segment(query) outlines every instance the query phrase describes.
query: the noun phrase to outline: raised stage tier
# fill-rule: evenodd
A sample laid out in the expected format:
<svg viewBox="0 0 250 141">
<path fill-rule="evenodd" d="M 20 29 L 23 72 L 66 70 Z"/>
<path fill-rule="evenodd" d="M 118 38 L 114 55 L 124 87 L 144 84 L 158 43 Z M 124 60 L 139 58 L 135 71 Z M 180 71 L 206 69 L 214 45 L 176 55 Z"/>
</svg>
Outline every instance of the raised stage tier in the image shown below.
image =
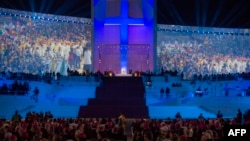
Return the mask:
<svg viewBox="0 0 250 141">
<path fill-rule="evenodd" d="M 148 109 L 146 105 L 146 101 L 144 97 L 145 92 L 145 88 L 141 77 L 121 76 L 117 76 L 113 77 L 103 77 L 101 78 L 102 82 L 101 82 L 100 86 L 96 87 L 96 98 L 94 99 L 89 99 L 88 104 L 87 106 L 82 106 L 80 107 L 79 116 L 81 118 L 87 118 L 85 117 L 92 118 L 98 117 L 105 118 L 114 118 L 118 117 L 120 113 L 124 113 L 125 114 L 127 118 L 143 118 L 148 117 Z"/>
</svg>

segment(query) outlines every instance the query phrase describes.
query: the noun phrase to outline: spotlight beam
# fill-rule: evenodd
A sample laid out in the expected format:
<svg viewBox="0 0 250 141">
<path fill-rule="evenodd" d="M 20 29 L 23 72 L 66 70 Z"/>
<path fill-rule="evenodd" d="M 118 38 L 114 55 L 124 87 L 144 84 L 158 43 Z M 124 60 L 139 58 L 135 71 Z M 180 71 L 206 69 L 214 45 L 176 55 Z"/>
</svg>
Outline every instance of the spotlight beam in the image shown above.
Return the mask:
<svg viewBox="0 0 250 141">
<path fill-rule="evenodd" d="M 239 15 L 242 15 L 243 11 L 235 12 L 238 13 L 233 16 L 235 17 L 228 20 L 230 21 L 226 22 L 228 23 L 224 25 L 227 27 L 228 27 L 232 25 L 237 19 L 237 18 L 241 16 Z"/>
<path fill-rule="evenodd" d="M 222 21 L 219 25 L 219 26 L 223 26 L 227 23 L 229 19 L 234 19 L 234 21 L 237 17 L 236 16 L 232 17 L 232 15 L 236 14 L 239 10 L 240 11 L 241 6 L 237 5 L 238 6 L 229 7 L 232 8 L 228 14 L 227 15 Z"/>
<path fill-rule="evenodd" d="M 35 5 L 34 0 L 29 0 L 29 5 L 32 12 L 35 12 Z"/>
<path fill-rule="evenodd" d="M 169 3 L 169 7 L 170 6 L 168 10 L 167 8 L 168 11 L 176 22 L 174 23 L 177 23 L 181 25 L 185 25 L 185 24 L 179 13 L 177 12 L 176 7 L 173 7 L 175 6 L 171 3 Z"/>
<path fill-rule="evenodd" d="M 69 7 L 72 7 L 74 3 L 74 1 L 66 0 L 65 2 L 64 0 L 62 4 L 61 2 L 61 7 L 60 5 L 59 9 L 56 10 L 54 14 L 68 13 L 65 11 L 69 11 Z"/>
<path fill-rule="evenodd" d="M 219 1 L 219 6 L 217 6 L 217 8 L 215 9 L 217 9 L 214 15 L 211 23 L 210 25 L 212 28 L 218 19 L 218 15 L 219 17 L 221 10 L 222 12 L 223 5 L 222 1 L 223 0 Z"/>
<path fill-rule="evenodd" d="M 180 25 L 185 25 L 185 24 L 182 18 L 175 8 L 173 8 L 174 15 L 176 16 L 178 21 L 180 21 L 178 23 L 182 24 Z"/>
<path fill-rule="evenodd" d="M 179 23 L 177 18 L 176 17 L 174 13 L 168 10 L 169 12 L 169 13 L 173 19 L 174 21 L 174 23 Z"/>
<path fill-rule="evenodd" d="M 48 13 L 51 8 L 53 4 L 53 2 L 54 1 L 51 0 L 47 1 L 47 5 L 45 11 L 44 9 L 45 13 Z"/>
<path fill-rule="evenodd" d="M 39 9 L 40 13 L 44 12 L 45 5 L 47 4 L 47 0 L 43 0 L 40 4 L 41 5 Z M 50 0 L 50 1 L 51 1 L 52 0 Z"/>
<path fill-rule="evenodd" d="M 168 21 L 168 17 L 167 19 L 166 16 L 163 14 L 165 13 L 159 12 L 160 15 L 159 16 L 165 20 L 162 22 L 167 21 L 169 22 L 166 23 L 170 23 L 170 21 Z"/>
<path fill-rule="evenodd" d="M 196 0 L 195 4 L 196 10 L 196 25 L 199 26 L 205 26 L 207 25 L 206 20 L 207 22 L 207 14 L 209 2 L 208 4 L 209 1 L 204 1 Z"/>
<path fill-rule="evenodd" d="M 196 12 L 196 25 L 198 25 L 199 27 L 200 23 L 200 0 L 196 0 L 195 4 L 196 10 L 195 14 Z"/>
<path fill-rule="evenodd" d="M 167 0 L 161 0 L 161 2 L 159 2 L 160 0 L 157 1 L 159 5 L 159 3 L 162 4 L 157 6 L 161 7 L 161 10 L 157 10 L 159 14 L 157 15 L 160 16 L 156 19 L 161 19 L 163 23 L 167 23 L 171 24 L 174 23 L 178 23 L 178 22 L 175 16 L 172 11 L 173 11 L 173 7 L 171 6 L 172 2 L 169 0 L 165 1 Z"/>
<path fill-rule="evenodd" d="M 208 9 L 209 1 L 202 1 L 205 2 L 201 5 L 203 5 L 202 10 L 202 26 L 206 26 L 207 14 Z"/>
</svg>

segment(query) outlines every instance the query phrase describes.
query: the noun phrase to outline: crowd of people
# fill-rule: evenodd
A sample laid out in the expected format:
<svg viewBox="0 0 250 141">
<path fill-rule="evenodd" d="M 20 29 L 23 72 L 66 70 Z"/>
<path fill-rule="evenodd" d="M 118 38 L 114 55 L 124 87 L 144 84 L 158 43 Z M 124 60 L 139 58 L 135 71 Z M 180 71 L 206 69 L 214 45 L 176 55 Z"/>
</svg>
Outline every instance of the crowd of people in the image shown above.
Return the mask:
<svg viewBox="0 0 250 141">
<path fill-rule="evenodd" d="M 18 111 L 14 112 L 12 120 L 8 120 L 0 119 L 0 140 L 7 141 L 113 141 L 124 141 L 128 139 L 127 136 L 131 134 L 123 131 L 130 129 L 132 137 L 131 141 L 206 141 L 210 140 L 217 141 L 223 141 L 225 136 L 224 127 L 228 125 L 250 125 L 250 111 L 243 114 L 239 108 L 235 117 L 231 119 L 223 118 L 223 115 L 219 110 L 215 119 L 207 119 L 201 114 L 197 116 L 197 119 L 184 119 L 179 112 L 176 114 L 175 118 L 157 119 L 131 119 L 130 124 L 127 123 L 126 117 L 122 114 L 116 118 L 74 118 L 53 118 L 53 114 L 50 112 L 28 112 L 25 117 L 21 117 Z"/>
<path fill-rule="evenodd" d="M 161 66 L 166 70 L 176 70 L 184 73 L 184 78 L 191 78 L 195 74 L 207 75 L 216 74 L 226 74 L 230 73 L 232 74 L 236 73 L 249 72 L 250 70 L 249 49 L 249 36 L 235 35 L 208 34 L 194 33 L 186 32 L 188 33 L 180 32 L 162 31 L 158 31 L 157 50 L 157 56 L 158 66 L 161 67 Z"/>
<path fill-rule="evenodd" d="M 16 81 L 13 82 L 9 84 L 4 82 L 5 83 L 0 83 L 1 84 L 0 89 L 0 94 L 9 95 L 25 95 L 29 93 L 30 89 L 30 87 L 29 83 L 25 81 L 26 82 L 20 82 L 16 80 Z"/>
<path fill-rule="evenodd" d="M 124 134 L 123 125 L 119 123 L 125 119 L 125 117 L 119 117 L 112 119 L 108 119 L 102 118 L 104 119 L 94 118 L 83 119 L 75 118 L 77 119 L 65 118 L 56 118 L 58 119 L 53 118 L 53 114 L 49 112 L 44 113 L 42 112 L 39 113 L 35 112 L 27 112 L 26 117 L 22 117 L 17 110 L 13 116 L 12 120 L 0 120 L 0 140 L 7 141 L 88 141 L 108 141 L 111 139 L 122 141 L 126 141 L 126 137 Z"/>
<path fill-rule="evenodd" d="M 61 75 L 67 75 L 67 69 L 74 70 L 81 70 L 87 67 L 89 69 L 91 55 L 90 45 L 91 39 L 91 24 L 87 24 L 90 20 L 81 18 L 67 17 L 44 14 L 33 13 L 21 11 L 6 9 L 0 9 L 1 14 L 0 29 L 0 71 L 7 70 L 14 72 L 39 73 L 37 71 L 53 73 L 61 73 Z"/>
</svg>

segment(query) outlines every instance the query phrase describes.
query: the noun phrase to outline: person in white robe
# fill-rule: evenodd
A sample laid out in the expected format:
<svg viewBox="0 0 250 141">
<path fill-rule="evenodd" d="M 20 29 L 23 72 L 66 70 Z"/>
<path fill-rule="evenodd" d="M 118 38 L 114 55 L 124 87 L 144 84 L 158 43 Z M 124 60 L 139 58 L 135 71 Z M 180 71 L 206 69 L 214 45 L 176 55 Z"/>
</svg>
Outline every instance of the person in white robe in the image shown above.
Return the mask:
<svg viewBox="0 0 250 141">
<path fill-rule="evenodd" d="M 84 70 L 89 70 L 89 72 L 91 68 L 90 68 L 92 63 L 91 60 L 92 54 L 90 49 L 89 48 L 85 50 L 84 53 Z"/>
</svg>

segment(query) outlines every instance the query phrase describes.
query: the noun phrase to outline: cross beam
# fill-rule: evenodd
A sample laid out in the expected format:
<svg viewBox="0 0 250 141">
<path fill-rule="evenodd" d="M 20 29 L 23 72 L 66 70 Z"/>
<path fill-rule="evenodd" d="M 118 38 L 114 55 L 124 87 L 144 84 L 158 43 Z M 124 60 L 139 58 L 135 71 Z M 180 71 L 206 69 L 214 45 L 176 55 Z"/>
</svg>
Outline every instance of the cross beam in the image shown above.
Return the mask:
<svg viewBox="0 0 250 141">
<path fill-rule="evenodd" d="M 103 24 L 108 25 L 120 25 L 120 44 L 123 45 L 127 45 L 128 43 L 128 26 L 131 25 L 144 25 L 144 21 L 143 18 L 129 18 L 128 13 L 128 0 L 121 0 L 120 7 L 121 12 L 119 17 L 106 18 L 105 23 Z M 120 46 L 120 55 L 121 53 L 120 61 L 121 73 L 122 73 L 126 74 L 127 72 L 128 66 L 127 61 L 128 63 L 127 52 L 127 46 Z"/>
</svg>

